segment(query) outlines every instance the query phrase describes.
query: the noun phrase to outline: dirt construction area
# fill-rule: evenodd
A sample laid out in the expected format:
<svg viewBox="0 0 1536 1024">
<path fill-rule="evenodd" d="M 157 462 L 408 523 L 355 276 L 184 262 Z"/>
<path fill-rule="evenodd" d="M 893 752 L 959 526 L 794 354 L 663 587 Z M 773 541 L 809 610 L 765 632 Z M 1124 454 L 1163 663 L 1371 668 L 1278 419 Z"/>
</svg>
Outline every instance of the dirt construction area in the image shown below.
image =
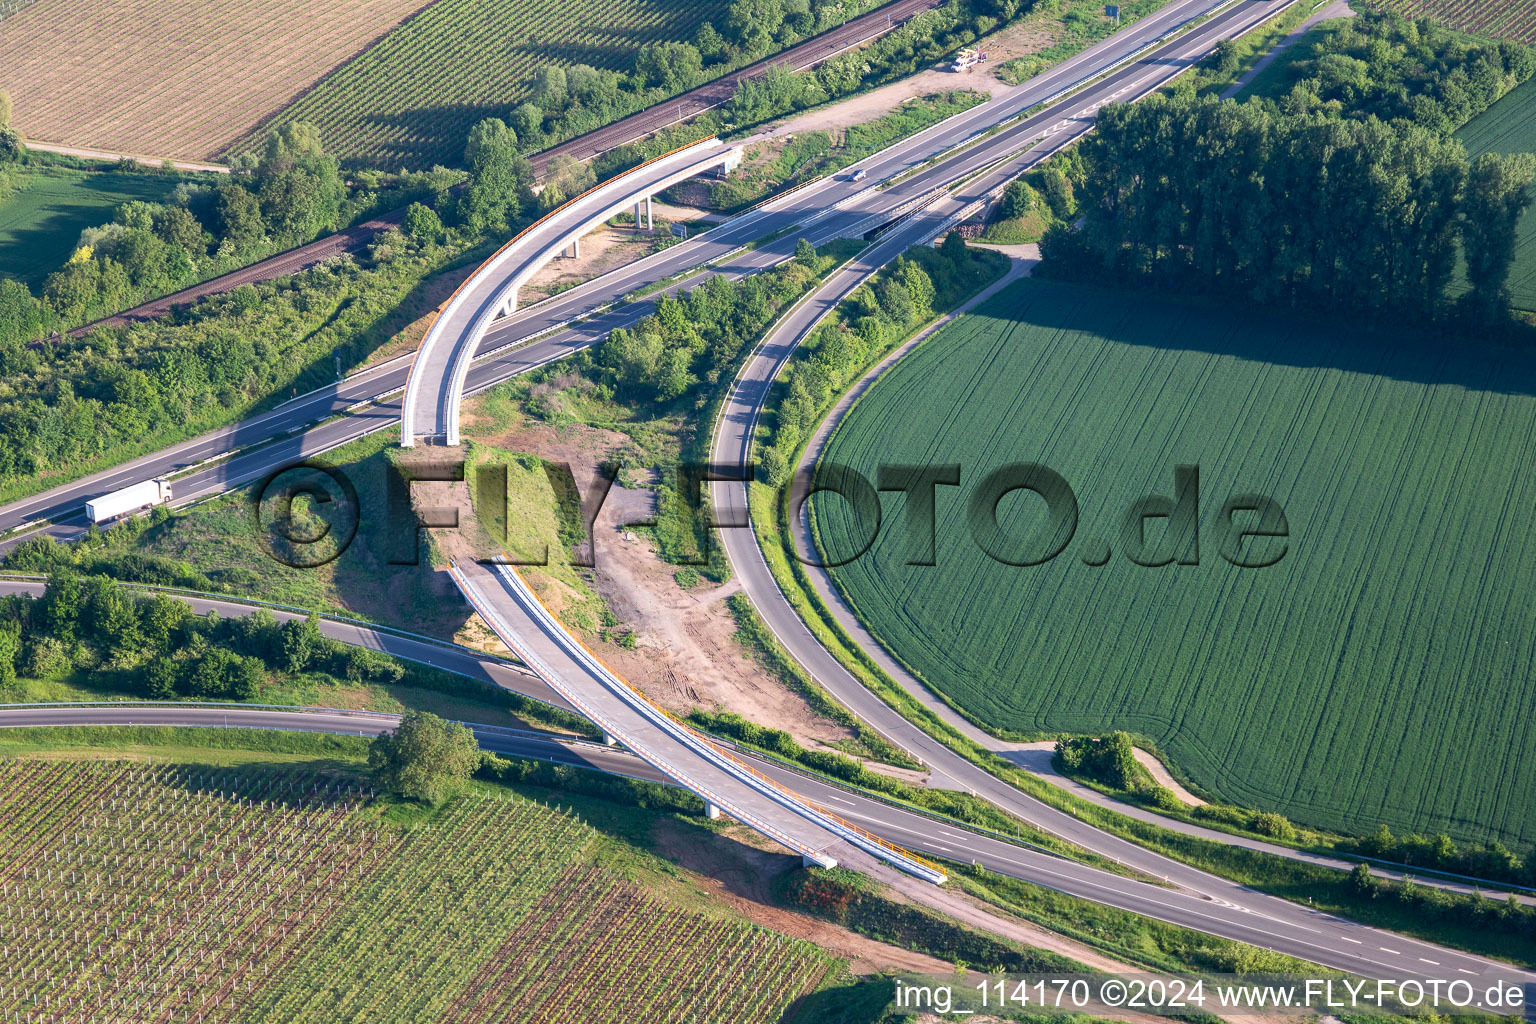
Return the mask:
<svg viewBox="0 0 1536 1024">
<path fill-rule="evenodd" d="M 670 710 L 684 715 L 695 707 L 736 712 L 757 723 L 785 729 L 811 748 L 828 747 L 851 736 L 848 730 L 813 713 L 806 704 L 752 658 L 734 638 L 737 626 L 725 599 L 738 588 L 733 581 L 717 587 L 702 579 L 696 587 L 683 588 L 674 577 L 679 568 L 661 561 L 647 536 L 628 525 L 648 518 L 655 512 L 653 491 L 614 485 L 593 528 L 596 566 L 589 580 L 617 621 L 635 632 L 633 649 L 584 636 L 623 677 Z M 579 487 L 586 488 L 598 463 L 619 453 L 629 442 L 627 435 L 582 424 L 555 425 L 526 419 L 507 430 L 491 432 L 475 416 L 473 401 L 465 414 L 465 435 L 502 449 L 532 453 L 550 461 L 569 463 Z"/>
<path fill-rule="evenodd" d="M 177 158 L 206 159 L 299 96 L 317 81 L 425 5 L 429 0 L 198 0 L 171 4 L 160 0 L 39 0 L 0 22 L 0 68 L 14 101 L 14 124 L 39 141 Z"/>
</svg>

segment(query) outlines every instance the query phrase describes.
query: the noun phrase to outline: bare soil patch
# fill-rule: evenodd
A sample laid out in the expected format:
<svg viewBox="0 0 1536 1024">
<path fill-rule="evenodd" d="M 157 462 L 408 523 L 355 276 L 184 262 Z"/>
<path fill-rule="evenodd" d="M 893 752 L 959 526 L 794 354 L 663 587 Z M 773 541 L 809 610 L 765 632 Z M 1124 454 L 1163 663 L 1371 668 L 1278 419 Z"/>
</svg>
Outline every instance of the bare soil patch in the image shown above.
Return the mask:
<svg viewBox="0 0 1536 1024">
<path fill-rule="evenodd" d="M 547 264 L 522 288 L 519 299 L 521 305 L 527 305 L 626 265 L 651 253 L 656 237 L 669 235 L 669 225 L 712 218 L 705 210 L 653 201 L 651 214 L 656 229 L 637 231 L 633 224 L 603 225 L 582 238 L 578 257 L 558 257 Z"/>
<path fill-rule="evenodd" d="M 813 713 L 805 702 L 749 657 L 733 637 L 737 626 L 724 600 L 738 588 L 733 581 L 715 588 L 707 584 L 686 591 L 675 580 L 676 567 L 660 560 L 647 537 L 630 525 L 654 515 L 654 491 L 615 483 L 594 526 L 596 568 L 588 578 L 616 618 L 636 633 L 633 650 L 589 636 L 582 639 L 599 646 L 604 660 L 649 697 L 681 715 L 696 707 L 734 711 L 757 723 L 785 729 L 806 747 L 821 748 L 852 737 L 850 731 Z M 479 402 L 466 406 L 465 434 L 501 449 L 533 453 L 547 460 L 569 464 L 580 488 L 587 489 L 597 465 L 633 444 L 626 434 L 578 423 L 556 426 L 520 415 L 513 424 L 496 429 L 487 417 L 476 417 Z M 487 635 L 461 634 L 466 641 L 486 649 Z"/>
<path fill-rule="evenodd" d="M 776 906 L 770 896 L 773 879 L 793 866 L 793 860 L 776 851 L 762 848 L 763 838 L 743 825 L 728 825 L 723 831 L 732 841 L 699 842 L 696 833 L 672 819 L 661 819 L 650 833 L 658 854 L 697 874 L 699 886 L 755 923 L 775 931 L 812 942 L 847 961 L 855 974 L 905 971 L 947 975 L 954 967 L 949 962 L 874 940 L 830 922 Z"/>
</svg>

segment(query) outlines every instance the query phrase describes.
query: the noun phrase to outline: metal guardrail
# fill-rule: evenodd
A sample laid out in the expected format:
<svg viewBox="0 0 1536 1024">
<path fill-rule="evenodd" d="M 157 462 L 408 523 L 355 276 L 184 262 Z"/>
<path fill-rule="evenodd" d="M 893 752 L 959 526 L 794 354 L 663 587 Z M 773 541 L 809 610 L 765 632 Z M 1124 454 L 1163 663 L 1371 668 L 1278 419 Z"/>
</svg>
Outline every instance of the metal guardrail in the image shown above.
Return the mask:
<svg viewBox="0 0 1536 1024">
<path fill-rule="evenodd" d="M 676 728 L 671 730 L 675 736 L 715 756 L 727 770 L 742 770 L 771 790 L 764 794 L 804 814 L 800 807 L 810 807 L 850 833 L 844 837 L 907 872 L 939 885 L 948 878 L 942 870 L 905 850 L 877 837 L 869 836 L 861 830 L 826 812 L 821 808 L 716 747 L 710 739 L 658 706 L 642 693 L 624 683 L 621 678 L 577 638 L 567 632 L 511 567 L 502 567 L 504 577 L 509 574 L 516 585 L 531 597 L 551 626 L 578 645 L 597 667 L 606 673 L 622 691 L 622 696 L 632 695 L 659 713 L 659 724 L 674 723 Z M 833 834 L 842 834 L 838 828 L 832 827 Z M 878 848 L 870 851 L 870 843 Z"/>
</svg>

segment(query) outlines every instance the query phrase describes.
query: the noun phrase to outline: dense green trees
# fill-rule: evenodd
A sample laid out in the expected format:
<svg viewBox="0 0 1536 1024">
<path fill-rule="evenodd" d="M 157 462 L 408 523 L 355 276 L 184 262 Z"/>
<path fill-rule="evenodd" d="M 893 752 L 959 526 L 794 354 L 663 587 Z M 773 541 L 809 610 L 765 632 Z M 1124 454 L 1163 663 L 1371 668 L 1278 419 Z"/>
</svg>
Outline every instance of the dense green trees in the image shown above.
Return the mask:
<svg viewBox="0 0 1536 1024">
<path fill-rule="evenodd" d="M 380 339 L 372 335 L 420 280 L 467 247 L 465 239 L 449 238 L 418 216 L 419 238 L 388 231 L 365 258 L 341 257 L 286 279 L 236 289 L 168 319 L 97 330 L 82 338 L 62 337 L 44 345 L 29 345 L 23 337 L 0 335 L 0 372 L 7 385 L 0 393 L 0 484 L 80 469 L 93 462 L 142 446 L 158 445 L 227 422 L 297 386 L 323 383 L 334 374 L 334 355 L 350 366 L 371 351 Z M 36 305 L 12 283 L 0 282 L 0 310 L 19 309 L 19 323 L 36 323 Z M 128 271 L 115 259 L 82 258 L 99 275 L 86 283 L 99 291 L 104 278 L 130 290 Z M 54 289 L 52 302 L 76 301 L 72 291 Z M 152 234 L 143 241 L 166 250 L 172 245 Z M 144 232 L 124 227 L 117 239 Z"/>
<path fill-rule="evenodd" d="M 786 371 L 783 396 L 775 408 L 772 441 L 763 448 L 762 467 L 769 482 L 777 486 L 789 478 L 796 453 L 829 404 L 873 362 L 919 326 L 975 289 L 977 282 L 995 274 L 1001 258 L 995 253 L 969 249 L 958 234 L 950 234 L 938 250 L 917 246 L 856 291 L 808 339 Z"/>
<path fill-rule="evenodd" d="M 626 400 L 671 402 L 684 396 L 702 381 L 712 386 L 729 377 L 746 344 L 758 335 L 781 306 L 801 294 L 820 268 L 814 249 L 810 250 L 818 264 L 809 267 L 799 260 L 768 272 L 734 281 L 715 276 L 693 290 L 679 293 L 676 297 L 657 296 L 654 313 L 628 329 L 614 329 L 588 363 L 594 376 Z"/>
<path fill-rule="evenodd" d="M 1536 50 L 1467 36 L 1421 21 L 1367 12 L 1312 33 L 1273 96 L 1241 104 L 1196 100 L 1187 81 L 1169 97 L 1101 110 L 1096 134 L 1082 145 L 1083 169 L 1067 175 L 1086 201 L 1081 232 L 1059 223 L 1043 238 L 1044 272 L 1090 279 L 1133 280 L 1241 295 L 1260 302 L 1349 311 L 1392 320 L 1452 316 L 1475 329 L 1502 323 L 1508 316 L 1506 281 L 1514 254 L 1516 222 L 1526 206 L 1534 169 L 1530 157 L 1481 157 L 1472 163 L 1450 134 L 1536 72 Z M 1004 199 L 1011 210 L 1039 198 L 1021 190 Z M 1459 297 L 1458 267 L 1464 267 L 1467 292 Z"/>
<path fill-rule="evenodd" d="M 406 712 L 396 730 L 379 736 L 370 744 L 369 763 L 381 785 L 402 795 L 431 804 L 439 804 L 456 793 L 480 765 L 481 754 L 477 743 L 469 728 L 426 712 L 411 710 Z"/>
<path fill-rule="evenodd" d="M 12 110 L 12 99 L 7 91 L 0 89 L 0 165 L 19 159 L 25 151 L 22 134 L 11 124 Z"/>
<path fill-rule="evenodd" d="M 1282 114 L 1262 104 L 1198 100 L 1185 95 L 1105 107 L 1083 149 L 1086 171 L 1082 230 L 1054 227 L 1041 244 L 1047 272 L 1225 291 L 1263 302 L 1357 311 L 1394 318 L 1438 316 L 1450 309 L 1448 291 L 1461 253 L 1467 256 L 1472 292 L 1465 305 L 1487 324 L 1508 308 L 1503 282 L 1514 250 L 1513 220 L 1524 206 L 1533 166 L 1528 158 L 1480 157 L 1475 170 L 1458 143 L 1411 122 L 1343 119 L 1320 113 Z"/>
<path fill-rule="evenodd" d="M 581 64 L 540 68 L 530 98 L 511 112 L 509 119 L 523 153 L 531 153 L 604 125 L 843 22 L 877 5 L 875 0 L 735 0 L 722 21 L 702 24 L 692 42 L 656 42 L 640 48 L 631 74 Z M 742 81 L 730 104 L 696 118 L 688 131 L 699 134 L 754 123 L 900 77 L 932 63 L 955 47 L 965 45 L 1030 4 L 1024 0 L 952 0 L 941 8 L 920 13 L 896 31 L 864 48 L 838 55 L 814 70 L 796 74 L 777 67 L 761 78 Z M 601 165 L 607 170 L 638 161 L 621 152 Z"/>
<path fill-rule="evenodd" d="M 1482 154 L 1473 162 L 1467 175 L 1462 205 L 1461 239 L 1470 291 L 1462 298 L 1463 305 L 1472 322 L 1494 323 L 1503 317 L 1511 304 L 1507 283 L 1518 240 L 1517 229 L 1521 215 L 1532 200 L 1530 186 L 1536 178 L 1536 158 L 1529 154 L 1508 155 Z"/>
<path fill-rule="evenodd" d="M 482 230 L 493 225 L 504 225 L 517 217 L 523 206 L 532 180 L 531 166 L 518 153 L 518 139 L 516 133 L 498 118 L 489 118 L 478 123 L 470 132 L 465 151 L 465 161 L 471 176 L 457 206 L 460 220 L 473 230 Z"/>
<path fill-rule="evenodd" d="M 1322 110 L 1357 118 L 1375 116 L 1383 120 L 1403 119 L 1440 134 L 1449 134 L 1470 121 L 1513 87 L 1536 73 L 1536 51 L 1518 44 L 1476 38 L 1440 26 L 1427 19 L 1409 20 L 1396 15 L 1362 11 L 1358 18 L 1337 20 L 1321 31 L 1310 34 L 1289 70 L 1288 90 L 1279 96 L 1282 110 L 1293 115 Z"/>
<path fill-rule="evenodd" d="M 262 158 L 239 161 L 236 171 L 214 185 L 189 176 L 165 203 L 129 202 L 117 210 L 111 223 L 84 231 L 71 258 L 45 281 L 40 297 L 8 288 L 1 295 L 0 342 L 29 341 L 49 332 L 61 332 L 156 296 L 180 289 L 338 229 L 379 206 L 399 205 L 417 196 L 432 197 L 444 189 L 443 174 L 457 178 L 457 172 L 391 176 L 361 173 L 352 188 L 342 180 L 336 160 L 325 152 L 314 127 L 295 122 L 273 135 Z M 6 197 L 6 171 L 0 165 L 0 201 Z M 395 193 L 381 198 L 380 189 Z"/>
<path fill-rule="evenodd" d="M 1471 844 L 1460 846 L 1447 834 L 1394 836 L 1388 827 L 1383 825 L 1371 836 L 1341 841 L 1337 846 L 1340 851 L 1413 867 L 1429 868 L 1479 878 L 1510 882 L 1531 887 L 1536 885 L 1536 856 L 1520 857 L 1497 840 L 1487 845 Z"/>
<path fill-rule="evenodd" d="M 15 679 L 17 674 L 43 679 L 58 678 L 76 670 L 106 673 L 142 696 L 157 699 L 184 697 L 215 700 L 253 699 L 270 673 L 318 672 L 356 682 L 398 682 L 406 671 L 389 657 L 335 642 L 321 634 L 316 617 L 280 622 L 264 608 L 242 617 L 196 616 L 186 603 L 167 595 L 136 592 L 102 576 L 83 576 L 68 568 L 57 568 L 50 576 L 42 597 L 10 596 L 0 600 L 0 686 Z"/>
<path fill-rule="evenodd" d="M 1056 744 L 1055 753 L 1065 771 L 1083 774 L 1114 789 L 1133 793 L 1142 789 L 1145 783 L 1144 772 L 1134 757 L 1134 745 L 1129 734 L 1122 731 L 1114 731 L 1103 737 L 1060 737 Z"/>
</svg>

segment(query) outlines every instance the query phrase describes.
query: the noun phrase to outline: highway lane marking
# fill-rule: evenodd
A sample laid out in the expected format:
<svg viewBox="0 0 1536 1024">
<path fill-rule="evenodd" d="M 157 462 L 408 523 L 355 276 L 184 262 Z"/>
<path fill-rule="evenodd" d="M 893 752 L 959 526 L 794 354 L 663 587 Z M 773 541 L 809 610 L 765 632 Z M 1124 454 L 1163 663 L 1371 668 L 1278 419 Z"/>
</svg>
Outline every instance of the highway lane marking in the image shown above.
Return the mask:
<svg viewBox="0 0 1536 1024">
<path fill-rule="evenodd" d="M 1475 972 L 1468 970 L 1464 968 L 1456 968 L 1461 973 L 1475 976 Z"/>
<path fill-rule="evenodd" d="M 1385 947 L 1377 947 L 1382 951 L 1396 955 L 1400 955 L 1399 951 Z"/>
<path fill-rule="evenodd" d="M 1361 940 L 1350 938 L 1344 936 L 1340 936 L 1341 940 L 1357 944 L 1364 944 Z"/>
<path fill-rule="evenodd" d="M 1426 958 L 1420 957 L 1419 960 L 1426 963 L 1433 965 L 1438 966 L 1440 965 L 1438 961 L 1430 960 Z"/>
</svg>

